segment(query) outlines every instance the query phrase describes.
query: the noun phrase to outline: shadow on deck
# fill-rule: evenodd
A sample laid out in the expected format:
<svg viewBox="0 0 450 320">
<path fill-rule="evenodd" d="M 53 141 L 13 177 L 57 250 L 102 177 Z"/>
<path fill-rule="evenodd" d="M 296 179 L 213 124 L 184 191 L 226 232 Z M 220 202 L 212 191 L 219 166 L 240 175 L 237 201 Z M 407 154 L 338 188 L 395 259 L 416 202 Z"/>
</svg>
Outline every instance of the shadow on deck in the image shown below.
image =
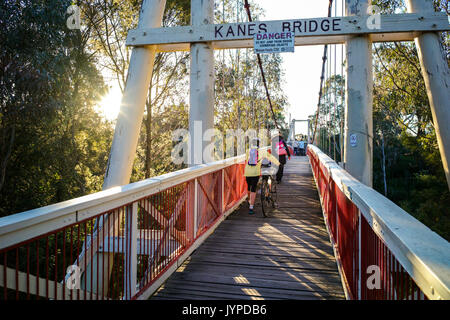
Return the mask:
<svg viewBox="0 0 450 320">
<path fill-rule="evenodd" d="M 345 299 L 344 293 L 329 237 L 323 219 L 319 199 L 307 157 L 293 157 L 286 166 L 283 181 L 278 187 L 278 200 L 279 206 L 270 218 L 263 218 L 260 207 L 256 206 L 256 215 L 248 216 L 248 206 L 246 202 L 225 220 L 205 242 L 191 255 L 153 296 L 151 300 L 164 299 L 250 299 L 254 300 L 267 299 Z"/>
</svg>

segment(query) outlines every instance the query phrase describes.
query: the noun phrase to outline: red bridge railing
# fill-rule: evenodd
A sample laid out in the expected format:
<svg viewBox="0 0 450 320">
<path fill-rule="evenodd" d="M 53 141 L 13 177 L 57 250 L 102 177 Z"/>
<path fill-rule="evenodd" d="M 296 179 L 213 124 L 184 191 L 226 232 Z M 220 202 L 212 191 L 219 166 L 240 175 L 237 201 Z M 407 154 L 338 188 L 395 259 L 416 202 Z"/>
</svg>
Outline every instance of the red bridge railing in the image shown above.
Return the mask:
<svg viewBox="0 0 450 320">
<path fill-rule="evenodd" d="M 152 294 L 245 198 L 246 188 L 243 176 L 243 156 L 187 169 L 57 204 L 5 217 L 0 219 L 0 299 L 146 299 Z M 308 146 L 308 153 L 320 196 L 325 219 L 334 248 L 347 296 L 352 299 L 450 299 L 450 244 L 374 190 L 360 183 L 314 146 Z"/>
<path fill-rule="evenodd" d="M 240 156 L 175 172 L 150 179 L 49 206 L 5 217 L 0 219 L 0 300 L 15 299 L 53 299 L 57 300 L 102 299 L 144 299 L 149 297 L 235 208 L 244 200 L 247 194 L 244 176 L 244 158 Z"/>
<path fill-rule="evenodd" d="M 355 179 L 315 146 L 308 145 L 308 154 L 321 201 L 325 221 L 334 249 L 347 297 L 353 299 L 421 300 L 428 299 L 450 299 L 450 243 L 442 238 L 385 197 Z"/>
</svg>

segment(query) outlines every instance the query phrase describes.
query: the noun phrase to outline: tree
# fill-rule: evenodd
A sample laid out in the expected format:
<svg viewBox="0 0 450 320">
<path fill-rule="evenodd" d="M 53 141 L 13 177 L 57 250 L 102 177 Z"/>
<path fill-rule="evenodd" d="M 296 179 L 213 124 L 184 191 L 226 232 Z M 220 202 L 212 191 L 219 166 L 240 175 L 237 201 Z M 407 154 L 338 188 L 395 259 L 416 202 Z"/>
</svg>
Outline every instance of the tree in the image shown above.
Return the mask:
<svg viewBox="0 0 450 320">
<path fill-rule="evenodd" d="M 138 156 L 132 176 L 131 181 L 137 181 L 143 177 L 148 178 L 157 174 L 165 173 L 155 169 L 154 161 L 158 162 L 158 148 L 169 148 L 171 144 L 170 138 L 164 146 L 154 145 L 153 141 L 162 133 L 155 129 L 165 127 L 155 123 L 167 109 L 175 103 L 181 105 L 186 102 L 182 99 L 173 99 L 185 95 L 186 85 L 182 80 L 187 74 L 186 66 L 188 58 L 187 53 L 165 53 L 161 52 L 156 55 L 153 70 L 153 74 L 148 91 L 148 97 L 146 101 L 145 111 L 138 150 Z M 83 3 L 83 14 L 91 27 L 95 32 L 90 40 L 92 47 L 96 49 L 101 56 L 101 67 L 115 82 L 123 92 L 125 85 L 131 50 L 132 49 L 125 46 L 126 37 L 129 30 L 137 27 L 141 1 L 131 0 L 126 1 L 108 0 L 96 0 Z M 190 0 L 167 0 L 162 23 L 163 27 L 188 24 L 190 17 Z"/>
<path fill-rule="evenodd" d="M 425 85 L 423 78 L 416 48 L 414 43 L 401 42 L 374 45 L 374 137 L 374 188 L 385 195 L 415 217 L 445 238 L 450 239 L 450 194 L 448 190 L 438 147 Z M 406 10 L 403 1 L 375 1 L 386 12 L 393 12 L 397 10 Z M 435 1 L 435 10 L 448 11 L 448 1 Z M 449 58 L 448 35 L 443 34 L 443 46 Z"/>
<path fill-rule="evenodd" d="M 226 50 L 216 53 L 216 79 L 215 112 L 216 126 L 224 135 L 228 129 L 241 129 L 245 131 L 249 129 L 266 129 L 270 130 L 275 128 L 275 124 L 265 92 L 256 56 L 251 49 L 237 49 L 235 50 Z M 277 123 L 282 126 L 281 131 L 286 135 L 288 131 L 283 112 L 287 104 L 287 99 L 283 91 L 283 81 L 284 72 L 281 68 L 283 58 L 278 54 L 263 55 L 261 57 Z M 242 1 L 228 0 L 222 2 L 222 6 L 216 6 L 216 23 L 227 23 L 247 20 Z M 254 2 L 250 2 L 252 10 L 252 18 L 257 21 L 265 12 Z"/>
<path fill-rule="evenodd" d="M 5 215 L 69 199 L 100 190 L 104 172 L 112 133 L 110 127 L 94 110 L 94 105 L 105 91 L 102 77 L 95 66 L 96 62 L 95 56 L 88 50 L 86 41 L 89 37 L 90 29 L 70 30 L 66 28 L 66 9 L 72 2 L 57 0 L 38 0 L 11 1 L 7 0 L 0 4 L 1 43 L 0 62 L 0 106 L 1 173 L 0 186 L 1 204 L 0 215 Z"/>
<path fill-rule="evenodd" d="M 333 75 L 326 79 L 323 88 L 319 109 L 318 132 L 320 147 L 331 157 L 336 161 L 342 161 L 341 151 L 342 147 L 341 142 L 343 134 L 344 117 L 345 89 L 345 78 L 341 75 Z M 315 123 L 315 118 L 311 122 Z"/>
</svg>

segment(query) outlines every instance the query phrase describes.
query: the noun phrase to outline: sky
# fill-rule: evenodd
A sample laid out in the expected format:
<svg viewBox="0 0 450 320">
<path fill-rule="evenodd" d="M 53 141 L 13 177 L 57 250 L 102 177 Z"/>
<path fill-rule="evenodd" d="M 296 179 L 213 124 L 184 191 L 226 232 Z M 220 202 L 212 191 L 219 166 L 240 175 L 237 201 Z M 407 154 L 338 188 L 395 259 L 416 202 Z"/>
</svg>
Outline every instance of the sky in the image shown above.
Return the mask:
<svg viewBox="0 0 450 320">
<path fill-rule="evenodd" d="M 285 71 L 285 78 L 286 82 L 285 93 L 287 95 L 290 106 L 288 110 L 287 119 L 289 119 L 289 112 L 292 119 L 302 120 L 306 119 L 316 111 L 320 86 L 320 78 L 322 65 L 323 45 L 318 46 L 295 46 L 295 53 L 285 53 L 281 54 L 283 58 L 283 67 Z M 277 20 L 303 18 L 311 18 L 326 17 L 328 8 L 328 0 L 258 0 L 257 2 L 266 12 L 264 20 Z M 296 123 L 296 134 L 302 133 L 307 134 L 307 123 Z"/>
<path fill-rule="evenodd" d="M 284 91 L 288 98 L 289 106 L 286 116 L 288 121 L 290 113 L 292 119 L 302 120 L 313 114 L 317 107 L 317 102 L 320 83 L 320 74 L 322 65 L 323 45 L 318 46 L 297 46 L 294 53 L 282 53 L 283 63 L 283 68 L 285 71 L 285 84 Z M 258 5 L 262 7 L 265 11 L 265 15 L 264 20 L 277 20 L 301 18 L 308 18 L 323 17 L 327 16 L 328 0 L 257 0 Z M 100 103 L 101 109 L 107 119 L 112 120 L 116 119 L 120 106 L 121 94 L 119 89 L 114 84 L 109 93 Z M 307 133 L 307 127 L 306 123 L 296 123 L 296 133 Z"/>
</svg>

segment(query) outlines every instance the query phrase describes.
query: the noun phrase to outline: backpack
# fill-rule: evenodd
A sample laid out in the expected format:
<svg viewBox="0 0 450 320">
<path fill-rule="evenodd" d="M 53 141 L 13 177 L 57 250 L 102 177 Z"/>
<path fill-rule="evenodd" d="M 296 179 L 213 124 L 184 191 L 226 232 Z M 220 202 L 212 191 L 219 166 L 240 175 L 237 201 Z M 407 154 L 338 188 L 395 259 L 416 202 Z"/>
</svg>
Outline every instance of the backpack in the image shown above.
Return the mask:
<svg viewBox="0 0 450 320">
<path fill-rule="evenodd" d="M 278 155 L 287 155 L 286 147 L 284 141 L 280 141 L 277 143 L 277 147 Z"/>
<path fill-rule="evenodd" d="M 261 167 L 263 167 L 267 168 L 271 167 L 271 163 L 272 164 L 268 159 L 264 158 L 261 163 Z"/>
<path fill-rule="evenodd" d="M 250 148 L 249 154 L 248 165 L 252 166 L 256 166 L 258 162 L 258 149 L 254 148 L 252 148 L 251 150 Z"/>
</svg>

